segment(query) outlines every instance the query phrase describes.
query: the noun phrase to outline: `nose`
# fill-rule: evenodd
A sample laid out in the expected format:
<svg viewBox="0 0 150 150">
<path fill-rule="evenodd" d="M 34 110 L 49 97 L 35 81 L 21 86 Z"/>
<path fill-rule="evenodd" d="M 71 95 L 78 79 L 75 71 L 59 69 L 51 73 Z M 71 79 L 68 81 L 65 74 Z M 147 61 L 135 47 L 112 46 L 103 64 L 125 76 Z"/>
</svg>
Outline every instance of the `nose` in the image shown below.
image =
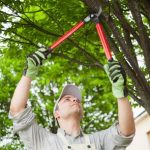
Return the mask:
<svg viewBox="0 0 150 150">
<path fill-rule="evenodd" d="M 79 99 L 75 97 L 73 98 L 73 102 L 80 103 Z"/>
</svg>

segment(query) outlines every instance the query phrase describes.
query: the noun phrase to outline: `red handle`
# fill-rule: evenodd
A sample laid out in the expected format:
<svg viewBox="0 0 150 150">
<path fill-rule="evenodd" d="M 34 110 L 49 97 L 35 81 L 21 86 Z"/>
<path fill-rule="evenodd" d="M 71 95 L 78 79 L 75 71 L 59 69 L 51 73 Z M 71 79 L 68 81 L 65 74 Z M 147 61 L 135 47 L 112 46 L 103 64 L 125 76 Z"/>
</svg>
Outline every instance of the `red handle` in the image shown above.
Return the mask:
<svg viewBox="0 0 150 150">
<path fill-rule="evenodd" d="M 105 54 L 108 60 L 111 61 L 113 59 L 112 56 L 109 45 L 104 32 L 102 24 L 98 23 L 96 23 L 96 28 L 100 39 L 105 52 Z"/>
<path fill-rule="evenodd" d="M 71 29 L 68 31 L 61 37 L 48 48 L 48 49 L 52 50 L 51 51 L 59 45 L 66 39 L 70 36 L 76 31 L 84 25 L 86 23 L 83 21 L 81 21 Z"/>
</svg>

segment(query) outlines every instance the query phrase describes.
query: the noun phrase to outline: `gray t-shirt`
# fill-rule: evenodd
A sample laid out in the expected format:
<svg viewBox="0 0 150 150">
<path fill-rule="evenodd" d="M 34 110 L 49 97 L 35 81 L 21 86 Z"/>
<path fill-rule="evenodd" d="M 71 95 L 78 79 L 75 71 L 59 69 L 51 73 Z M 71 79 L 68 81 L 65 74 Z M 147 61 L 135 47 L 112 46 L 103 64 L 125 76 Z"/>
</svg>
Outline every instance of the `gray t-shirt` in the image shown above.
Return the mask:
<svg viewBox="0 0 150 150">
<path fill-rule="evenodd" d="M 63 150 L 63 143 L 62 141 L 57 134 L 54 134 L 50 132 L 46 129 L 39 126 L 36 122 L 34 113 L 32 111 L 31 107 L 27 107 L 24 111 L 13 117 L 12 117 L 10 113 L 10 118 L 13 119 L 13 125 L 14 133 L 19 133 L 20 138 L 23 142 L 27 148 L 29 150 Z M 120 134 L 118 126 L 117 122 L 110 127 L 110 128 L 90 134 L 89 133 L 89 137 L 91 144 L 95 144 L 96 148 L 96 150 L 125 150 L 126 147 L 131 143 L 134 136 L 134 135 L 129 136 L 127 137 Z M 83 137 L 83 133 L 76 137 L 73 137 L 65 132 L 65 131 L 59 128 L 58 131 L 59 132 L 63 134 L 69 142 L 71 144 L 82 144 L 86 141 Z"/>
</svg>

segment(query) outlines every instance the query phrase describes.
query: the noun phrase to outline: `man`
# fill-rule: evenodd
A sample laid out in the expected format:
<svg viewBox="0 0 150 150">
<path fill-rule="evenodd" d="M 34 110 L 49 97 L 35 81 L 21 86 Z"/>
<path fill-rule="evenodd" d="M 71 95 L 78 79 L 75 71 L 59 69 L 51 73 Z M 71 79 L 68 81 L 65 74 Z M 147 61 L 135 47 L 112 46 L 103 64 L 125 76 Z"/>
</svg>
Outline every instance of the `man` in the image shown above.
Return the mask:
<svg viewBox="0 0 150 150">
<path fill-rule="evenodd" d="M 80 126 L 80 122 L 83 116 L 83 108 L 81 102 L 82 97 L 79 89 L 74 85 L 69 84 L 64 87 L 60 96 L 55 105 L 54 110 L 54 115 L 58 122 L 60 127 L 58 130 L 57 134 L 50 133 L 45 129 L 39 126 L 38 125 L 35 120 L 35 116 L 30 107 L 26 107 L 27 102 L 31 85 L 31 81 L 35 78 L 38 73 L 38 70 L 40 66 L 47 57 L 48 51 L 44 49 L 41 49 L 27 57 L 27 61 L 25 71 L 24 69 L 24 74 L 21 79 L 17 86 L 12 99 L 10 107 L 10 116 L 14 122 L 14 132 L 19 134 L 21 139 L 29 150 L 65 150 L 69 149 L 76 150 L 124 150 L 131 142 L 133 138 L 135 132 L 135 128 L 133 116 L 131 107 L 129 102 L 127 98 L 126 85 L 126 77 L 124 71 L 117 61 L 113 61 L 104 66 L 106 72 L 112 84 L 112 90 L 114 95 L 117 99 L 118 105 L 118 115 L 119 117 L 117 122 L 109 128 L 105 130 L 96 132 L 88 135 L 85 135 L 82 131 Z"/>
</svg>

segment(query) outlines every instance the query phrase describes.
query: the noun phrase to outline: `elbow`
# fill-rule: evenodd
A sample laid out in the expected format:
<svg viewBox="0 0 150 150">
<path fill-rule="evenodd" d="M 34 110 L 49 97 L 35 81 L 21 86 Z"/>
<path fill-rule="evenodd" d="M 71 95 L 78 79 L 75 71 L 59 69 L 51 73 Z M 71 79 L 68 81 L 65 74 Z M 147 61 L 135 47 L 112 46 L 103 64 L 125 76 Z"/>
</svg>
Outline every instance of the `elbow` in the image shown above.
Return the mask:
<svg viewBox="0 0 150 150">
<path fill-rule="evenodd" d="M 133 127 L 131 128 L 130 135 L 137 133 L 136 132 L 135 123 L 133 123 Z"/>
<path fill-rule="evenodd" d="M 19 113 L 24 110 L 24 108 L 16 107 L 12 105 L 10 105 L 9 111 L 13 117 L 14 116 L 17 115 Z"/>
<path fill-rule="evenodd" d="M 18 109 L 14 108 L 16 107 L 10 106 L 9 111 L 12 116 L 14 116 L 18 113 Z"/>
<path fill-rule="evenodd" d="M 135 124 L 134 122 L 128 126 L 119 126 L 120 132 L 123 136 L 129 136 L 134 135 L 136 131 Z"/>
<path fill-rule="evenodd" d="M 133 129 L 131 129 L 127 131 L 122 133 L 123 135 L 127 137 L 135 134 L 136 131 L 134 127 Z"/>
<path fill-rule="evenodd" d="M 136 130 L 134 126 L 134 129 L 130 131 L 129 135 L 128 136 L 132 135 L 136 133 Z"/>
</svg>

